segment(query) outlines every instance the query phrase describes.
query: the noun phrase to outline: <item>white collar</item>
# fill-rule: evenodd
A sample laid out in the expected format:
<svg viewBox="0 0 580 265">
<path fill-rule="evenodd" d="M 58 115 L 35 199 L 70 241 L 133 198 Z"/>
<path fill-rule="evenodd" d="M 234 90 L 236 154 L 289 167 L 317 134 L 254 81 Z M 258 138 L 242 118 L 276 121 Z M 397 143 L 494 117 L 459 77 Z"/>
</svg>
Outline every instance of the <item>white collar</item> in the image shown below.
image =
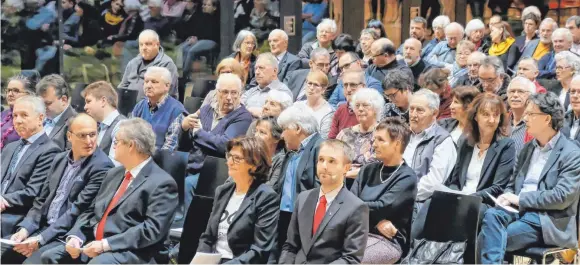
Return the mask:
<svg viewBox="0 0 580 265">
<path fill-rule="evenodd" d="M 132 179 L 136 178 L 140 172 L 145 166 L 148 163 L 153 159 L 150 156 L 149 158 L 145 160 L 139 164 L 129 171 L 131 173 L 132 177 Z M 125 173 L 127 173 L 127 170 L 125 170 Z"/>
<path fill-rule="evenodd" d="M 109 113 L 110 114 L 106 116 L 101 123 L 105 124 L 110 127 L 113 122 L 120 114 L 118 111 L 119 110 L 114 110 L 113 112 Z"/>
</svg>

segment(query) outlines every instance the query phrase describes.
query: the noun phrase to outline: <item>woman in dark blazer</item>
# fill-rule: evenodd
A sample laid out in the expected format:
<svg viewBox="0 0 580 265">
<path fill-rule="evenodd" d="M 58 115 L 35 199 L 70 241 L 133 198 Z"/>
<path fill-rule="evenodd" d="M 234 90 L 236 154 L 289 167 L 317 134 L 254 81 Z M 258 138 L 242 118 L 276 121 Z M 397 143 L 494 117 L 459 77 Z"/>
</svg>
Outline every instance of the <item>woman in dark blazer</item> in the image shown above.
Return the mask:
<svg viewBox="0 0 580 265">
<path fill-rule="evenodd" d="M 498 95 L 483 93 L 474 100 L 471 108 L 468 112 L 465 132 L 468 138 L 458 143 L 458 158 L 453 171 L 446 183 L 449 188 L 461 191 L 476 196 L 482 197 L 483 201 L 480 218 L 484 217 L 483 213 L 486 209 L 495 205 L 486 193 L 496 197 L 501 195 L 511 176 L 515 165 L 515 145 L 512 139 L 508 137 L 509 118 L 503 101 Z"/>
<path fill-rule="evenodd" d="M 369 208 L 369 225 L 370 229 L 367 244 L 362 263 L 375 264 L 393 264 L 403 256 L 403 250 L 408 249 L 408 237 L 410 229 L 414 203 L 417 191 L 417 177 L 413 170 L 405 162 L 402 156 L 410 138 L 411 132 L 407 124 L 402 120 L 396 117 L 387 117 L 375 128 L 373 147 L 377 159 L 381 161 L 365 165 L 360 171 L 351 188 L 351 192 L 365 202 Z"/>
<path fill-rule="evenodd" d="M 265 184 L 270 168 L 271 163 L 266 153 L 264 142 L 256 138 L 250 137 L 239 137 L 228 142 L 226 155 L 229 174 L 234 181 L 222 185 L 217 188 L 211 215 L 205 232 L 201 235 L 197 252 L 208 253 L 221 253 L 222 257 L 220 263 L 243 264 L 266 264 L 276 244 L 276 235 L 279 212 L 279 206 L 278 195 L 269 185 Z"/>
<path fill-rule="evenodd" d="M 467 119 L 467 114 L 468 108 L 473 99 L 480 94 L 480 90 L 473 86 L 461 86 L 455 88 L 451 91 L 452 101 L 450 108 L 451 112 L 451 117 L 443 119 L 437 121 L 439 125 L 445 129 L 450 133 L 454 143 L 458 143 L 464 133 L 464 128 L 466 127 Z"/>
</svg>

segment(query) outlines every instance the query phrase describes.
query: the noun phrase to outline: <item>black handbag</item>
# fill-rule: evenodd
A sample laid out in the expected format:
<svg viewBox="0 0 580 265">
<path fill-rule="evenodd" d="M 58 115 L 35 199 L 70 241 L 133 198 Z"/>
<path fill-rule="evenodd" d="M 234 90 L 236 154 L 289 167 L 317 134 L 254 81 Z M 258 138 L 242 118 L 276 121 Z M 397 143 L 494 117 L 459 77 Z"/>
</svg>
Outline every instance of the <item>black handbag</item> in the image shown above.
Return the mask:
<svg viewBox="0 0 580 265">
<path fill-rule="evenodd" d="M 466 248 L 466 242 L 441 242 L 431 241 L 424 239 L 420 239 L 418 240 L 413 240 L 412 246 L 412 250 L 408 256 L 403 260 L 402 264 L 464 264 L 464 255 Z"/>
</svg>

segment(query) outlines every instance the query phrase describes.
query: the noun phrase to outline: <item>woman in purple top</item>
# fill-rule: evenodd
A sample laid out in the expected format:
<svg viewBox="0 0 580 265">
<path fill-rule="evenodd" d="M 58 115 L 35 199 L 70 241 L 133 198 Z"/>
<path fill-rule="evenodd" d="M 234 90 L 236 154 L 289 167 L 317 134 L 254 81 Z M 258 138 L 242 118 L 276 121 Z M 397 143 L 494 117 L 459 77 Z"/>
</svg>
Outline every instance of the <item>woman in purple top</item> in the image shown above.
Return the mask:
<svg viewBox="0 0 580 265">
<path fill-rule="evenodd" d="M 19 98 L 26 95 L 34 94 L 34 89 L 35 83 L 29 78 L 23 75 L 17 75 L 10 78 L 7 85 L 6 94 L 7 102 L 10 108 L 6 110 L 1 112 L 1 118 L 0 123 L 1 127 L 0 150 L 6 145 L 12 142 L 20 139 L 13 126 L 12 112 L 12 108 L 15 101 Z"/>
</svg>

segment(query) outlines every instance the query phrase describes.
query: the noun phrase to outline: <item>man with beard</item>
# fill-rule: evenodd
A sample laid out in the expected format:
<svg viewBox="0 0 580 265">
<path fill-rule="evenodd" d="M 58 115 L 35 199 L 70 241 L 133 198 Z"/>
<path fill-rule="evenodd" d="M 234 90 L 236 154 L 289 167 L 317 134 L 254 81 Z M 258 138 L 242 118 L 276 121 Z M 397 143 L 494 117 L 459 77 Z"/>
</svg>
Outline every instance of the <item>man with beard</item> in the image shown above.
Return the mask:
<svg viewBox="0 0 580 265">
<path fill-rule="evenodd" d="M 429 41 L 425 39 L 427 28 L 427 21 L 422 17 L 419 16 L 414 18 L 410 21 L 409 37 L 417 40 L 421 43 L 421 47 L 426 46 L 428 42 Z M 404 49 L 404 43 L 397 49 L 396 53 L 398 58 L 396 59 L 403 59 Z M 423 51 L 422 53 L 421 51 L 420 55 L 424 55 Z"/>
<path fill-rule="evenodd" d="M 403 48 L 403 58 L 408 67 L 411 69 L 414 79 L 414 80 L 418 80 L 421 74 L 425 72 L 430 69 L 432 65 L 424 61 L 421 57 L 421 50 L 422 44 L 418 39 L 412 38 L 408 38 L 402 46 Z M 414 81 L 414 91 L 417 91 L 421 87 Z"/>
<path fill-rule="evenodd" d="M 555 55 L 562 51 L 570 51 L 573 43 L 573 36 L 570 30 L 563 28 L 558 28 L 552 33 L 551 37 L 553 50 L 552 50 L 546 55 L 541 58 L 538 62 L 538 67 L 539 73 L 538 77 L 541 79 L 550 79 L 554 78 L 556 74 L 555 72 L 556 64 Z"/>
<path fill-rule="evenodd" d="M 529 58 L 531 57 L 537 61 L 541 59 L 551 51 L 552 51 L 552 39 L 551 41 L 552 34 L 558 27 L 557 23 L 551 18 L 545 18 L 541 23 L 539 27 L 539 39 L 532 40 L 528 43 L 524 49 L 520 58 Z M 517 69 L 514 70 L 517 71 Z"/>
<path fill-rule="evenodd" d="M 487 56 L 483 61 L 479 69 L 480 91 L 495 94 L 501 97 L 504 101 L 504 104 L 507 100 L 507 86 L 509 85 L 510 79 L 508 75 L 505 72 L 502 61 L 498 57 L 494 56 Z"/>
</svg>

